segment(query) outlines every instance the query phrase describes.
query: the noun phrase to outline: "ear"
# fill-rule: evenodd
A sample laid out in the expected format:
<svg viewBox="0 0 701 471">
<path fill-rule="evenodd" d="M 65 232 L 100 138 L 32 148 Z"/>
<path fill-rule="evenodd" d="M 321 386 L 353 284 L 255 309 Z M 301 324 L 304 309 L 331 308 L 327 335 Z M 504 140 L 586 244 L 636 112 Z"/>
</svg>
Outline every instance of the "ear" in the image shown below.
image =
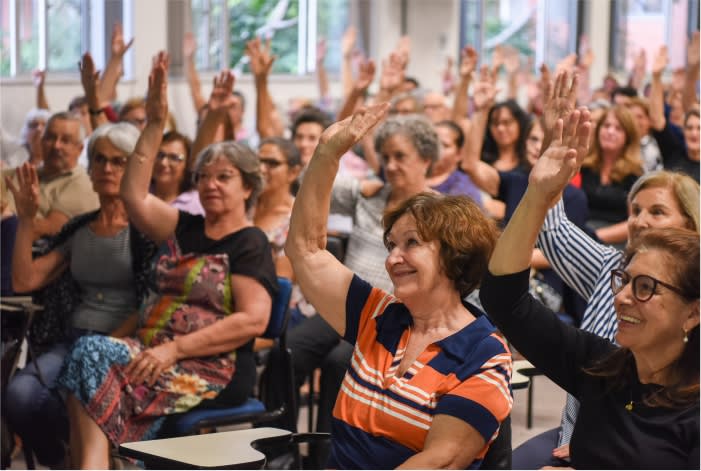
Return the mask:
<svg viewBox="0 0 701 471">
<path fill-rule="evenodd" d="M 690 310 L 687 318 L 684 322 L 684 330 L 688 331 L 699 325 L 700 321 L 700 301 L 695 299 L 690 305 Z"/>
</svg>

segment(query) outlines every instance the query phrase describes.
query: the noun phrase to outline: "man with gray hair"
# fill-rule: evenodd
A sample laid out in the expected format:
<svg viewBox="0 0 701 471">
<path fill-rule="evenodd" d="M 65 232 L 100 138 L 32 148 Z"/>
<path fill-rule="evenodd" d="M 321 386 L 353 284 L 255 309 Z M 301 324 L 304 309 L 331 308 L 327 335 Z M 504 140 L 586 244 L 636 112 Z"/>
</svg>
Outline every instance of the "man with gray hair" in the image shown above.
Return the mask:
<svg viewBox="0 0 701 471">
<path fill-rule="evenodd" d="M 99 207 L 99 201 L 88 175 L 78 162 L 82 150 L 85 133 L 79 117 L 67 112 L 58 112 L 50 117 L 41 140 L 44 159 L 43 167 L 39 171 L 39 187 L 40 197 L 38 214 L 35 223 L 35 232 L 33 240 L 56 234 L 69 219 Z"/>
</svg>

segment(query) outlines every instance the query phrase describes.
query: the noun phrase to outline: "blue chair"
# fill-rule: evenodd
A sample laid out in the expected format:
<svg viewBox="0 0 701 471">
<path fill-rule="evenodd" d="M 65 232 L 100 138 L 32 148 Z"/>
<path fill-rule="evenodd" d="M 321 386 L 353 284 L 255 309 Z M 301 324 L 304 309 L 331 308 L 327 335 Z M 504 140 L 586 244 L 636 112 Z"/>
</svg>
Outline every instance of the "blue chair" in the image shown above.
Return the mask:
<svg viewBox="0 0 701 471">
<path fill-rule="evenodd" d="M 168 425 L 172 435 L 179 436 L 198 434 L 204 429 L 210 429 L 214 427 L 246 423 L 259 424 L 274 421 L 292 432 L 296 431 L 296 412 L 291 354 L 286 345 L 286 328 L 289 316 L 288 308 L 293 285 L 289 279 L 278 277 L 279 292 L 273 301 L 270 320 L 263 337 L 277 341 L 267 358 L 265 367 L 259 379 L 258 388 L 258 397 L 251 397 L 244 403 L 236 407 L 211 409 L 197 408 L 172 418 L 174 422 Z M 287 390 L 286 402 L 281 404 L 270 404 L 268 392 L 273 388 Z"/>
</svg>

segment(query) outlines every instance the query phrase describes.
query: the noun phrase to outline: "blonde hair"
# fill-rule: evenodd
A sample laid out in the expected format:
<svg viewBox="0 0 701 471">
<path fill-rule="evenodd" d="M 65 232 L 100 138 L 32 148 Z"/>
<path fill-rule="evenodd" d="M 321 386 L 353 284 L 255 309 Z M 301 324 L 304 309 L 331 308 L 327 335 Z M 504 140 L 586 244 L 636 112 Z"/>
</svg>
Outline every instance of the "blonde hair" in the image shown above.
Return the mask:
<svg viewBox="0 0 701 471">
<path fill-rule="evenodd" d="M 600 130 L 608 115 L 611 114 L 617 119 L 624 131 L 625 135 L 625 141 L 623 149 L 619 157 L 615 162 L 611 174 L 611 180 L 615 182 L 620 182 L 629 175 L 641 176 L 643 172 L 641 158 L 640 141 L 633 117 L 629 111 L 625 106 L 617 105 L 607 109 L 605 114 L 599 121 L 596 126 L 593 138 L 592 148 L 589 154 L 584 160 L 582 167 L 589 168 L 600 173 L 602 161 L 602 152 L 599 138 L 598 138 Z"/>
<path fill-rule="evenodd" d="M 681 209 L 689 224 L 689 229 L 699 232 L 699 204 L 700 193 L 699 184 L 691 177 L 682 173 L 662 170 L 650 172 L 640 177 L 631 188 L 628 195 L 628 204 L 630 205 L 637 194 L 642 190 L 648 188 L 668 188 L 674 194 Z"/>
</svg>

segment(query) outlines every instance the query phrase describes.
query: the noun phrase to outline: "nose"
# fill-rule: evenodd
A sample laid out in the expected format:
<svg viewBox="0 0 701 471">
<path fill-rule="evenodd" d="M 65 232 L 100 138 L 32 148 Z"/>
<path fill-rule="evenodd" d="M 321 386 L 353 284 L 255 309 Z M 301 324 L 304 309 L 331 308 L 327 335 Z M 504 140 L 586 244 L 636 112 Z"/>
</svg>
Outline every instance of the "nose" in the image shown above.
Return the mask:
<svg viewBox="0 0 701 471">
<path fill-rule="evenodd" d="M 395 246 L 395 247 L 390 250 L 387 257 L 386 261 L 388 266 L 391 266 L 395 264 L 400 263 L 403 261 L 403 255 L 400 249 L 400 248 Z"/>
<path fill-rule="evenodd" d="M 649 218 L 649 213 L 643 211 L 636 215 L 631 215 L 631 222 L 634 227 L 639 229 L 646 228 L 650 227 Z"/>
</svg>

